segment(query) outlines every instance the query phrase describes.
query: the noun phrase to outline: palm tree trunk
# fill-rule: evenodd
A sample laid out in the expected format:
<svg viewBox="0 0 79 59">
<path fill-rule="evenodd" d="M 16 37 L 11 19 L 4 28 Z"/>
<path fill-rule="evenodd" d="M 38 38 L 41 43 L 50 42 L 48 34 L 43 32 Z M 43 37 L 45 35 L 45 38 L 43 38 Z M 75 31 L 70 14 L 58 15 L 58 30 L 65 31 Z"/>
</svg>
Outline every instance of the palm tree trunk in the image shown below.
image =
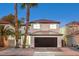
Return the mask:
<svg viewBox="0 0 79 59">
<path fill-rule="evenodd" d="M 26 16 L 27 14 L 26 19 L 26 24 L 25 35 L 23 43 L 23 48 L 27 47 L 26 46 L 27 36 L 28 34 L 29 24 L 30 12 L 30 4 L 28 2 L 26 5 L 26 11 L 27 9 Z"/>
<path fill-rule="evenodd" d="M 15 17 L 15 32 L 16 42 L 16 46 L 14 47 L 18 48 L 19 47 L 18 40 L 18 23 L 17 12 L 17 3 L 14 4 L 14 5 Z"/>
<path fill-rule="evenodd" d="M 4 44 L 3 35 L 1 35 L 0 40 L 0 47 L 4 47 Z"/>
<path fill-rule="evenodd" d="M 7 36 L 5 31 L 3 37 L 4 43 L 4 47 L 8 47 L 8 41 Z"/>
</svg>

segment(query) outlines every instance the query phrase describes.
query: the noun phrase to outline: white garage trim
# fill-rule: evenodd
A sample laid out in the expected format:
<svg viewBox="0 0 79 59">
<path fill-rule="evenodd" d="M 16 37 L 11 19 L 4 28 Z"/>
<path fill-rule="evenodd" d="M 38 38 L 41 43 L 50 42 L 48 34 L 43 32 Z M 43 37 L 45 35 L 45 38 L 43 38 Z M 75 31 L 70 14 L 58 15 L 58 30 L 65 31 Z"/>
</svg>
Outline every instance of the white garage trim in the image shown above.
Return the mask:
<svg viewBox="0 0 79 59">
<path fill-rule="evenodd" d="M 34 49 L 35 45 L 34 47 L 35 43 L 35 41 L 34 43 L 35 39 L 34 41 L 35 37 L 57 37 L 57 47 L 62 47 L 62 43 L 61 40 L 62 42 L 62 37 L 60 36 L 31 36 L 31 42 L 30 47 L 33 47 Z"/>
</svg>

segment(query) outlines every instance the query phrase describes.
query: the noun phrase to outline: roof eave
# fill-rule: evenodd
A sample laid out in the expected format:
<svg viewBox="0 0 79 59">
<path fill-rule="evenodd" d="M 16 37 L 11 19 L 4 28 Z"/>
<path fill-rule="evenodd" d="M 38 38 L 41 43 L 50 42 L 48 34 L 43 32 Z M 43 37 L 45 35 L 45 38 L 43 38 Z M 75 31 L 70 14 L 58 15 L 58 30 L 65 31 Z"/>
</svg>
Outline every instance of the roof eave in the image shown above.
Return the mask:
<svg viewBox="0 0 79 59">
<path fill-rule="evenodd" d="M 63 34 L 30 34 L 28 35 L 35 36 L 63 36 Z"/>
<path fill-rule="evenodd" d="M 55 23 L 60 24 L 60 22 L 29 22 L 32 23 Z"/>
</svg>

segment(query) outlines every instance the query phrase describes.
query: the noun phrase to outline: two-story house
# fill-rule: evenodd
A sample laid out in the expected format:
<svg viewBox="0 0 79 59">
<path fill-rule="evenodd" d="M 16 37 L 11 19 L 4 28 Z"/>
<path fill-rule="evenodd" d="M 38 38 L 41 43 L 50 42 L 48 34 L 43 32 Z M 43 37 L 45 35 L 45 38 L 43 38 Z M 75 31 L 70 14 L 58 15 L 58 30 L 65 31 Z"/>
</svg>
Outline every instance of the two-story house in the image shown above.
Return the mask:
<svg viewBox="0 0 79 59">
<path fill-rule="evenodd" d="M 27 39 L 27 43 L 26 44 L 30 46 L 28 47 L 34 47 L 32 48 L 37 47 L 61 47 L 62 45 L 62 34 L 60 32 L 60 25 L 59 27 L 60 23 L 61 22 L 50 20 L 45 19 L 41 19 L 39 20 L 35 20 L 30 22 L 30 26 L 31 25 L 28 32 L 29 33 Z M 14 47 L 15 47 L 16 42 L 15 41 L 15 37 L 9 36 L 8 37 L 8 41 L 7 41 L 4 43 L 9 45 L 7 46 Z M 14 29 L 14 27 L 13 27 L 8 23 L 10 22 L 5 21 L 1 21 L 0 24 L 2 24 L 6 26 L 4 27 L 8 26 L 9 26 L 9 27 Z M 25 26 L 26 25 L 22 25 L 22 28 L 21 26 L 20 30 L 23 35 L 25 32 L 25 28 L 24 30 Z M 21 36 L 20 42 L 20 46 L 24 45 L 23 44 L 23 42 L 24 36 Z"/>
<path fill-rule="evenodd" d="M 60 25 L 59 27 L 60 23 L 61 22 L 50 20 L 45 19 L 41 19 L 39 20 L 35 20 L 30 22 L 31 26 L 29 29 L 29 36 L 30 40 L 29 38 L 30 46 L 30 47 L 34 47 L 32 48 L 37 47 L 62 47 L 62 34 L 60 32 Z"/>
</svg>

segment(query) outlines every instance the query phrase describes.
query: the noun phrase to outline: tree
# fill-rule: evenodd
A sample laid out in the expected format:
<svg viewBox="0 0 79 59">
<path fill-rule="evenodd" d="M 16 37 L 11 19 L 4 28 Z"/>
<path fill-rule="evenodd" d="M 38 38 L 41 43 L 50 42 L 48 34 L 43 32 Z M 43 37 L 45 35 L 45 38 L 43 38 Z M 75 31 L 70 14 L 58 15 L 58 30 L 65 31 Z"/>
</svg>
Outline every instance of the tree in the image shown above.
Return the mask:
<svg viewBox="0 0 79 59">
<path fill-rule="evenodd" d="M 17 13 L 18 15 L 17 10 L 17 3 L 14 4 L 14 8 L 15 16 L 14 14 L 15 18 L 15 30 L 16 42 L 16 46 L 14 47 L 19 48 L 18 37 L 19 39 L 18 34 L 18 20 Z"/>
<path fill-rule="evenodd" d="M 14 35 L 14 30 L 10 28 L 8 27 L 10 26 L 0 25 L 0 40 L 2 41 L 1 45 L 2 43 L 2 46 L 8 47 L 8 44 L 7 46 L 8 42 L 6 45 L 7 40 L 8 41 L 7 37 L 8 38 L 7 36 L 12 35 Z"/>
<path fill-rule="evenodd" d="M 14 33 L 16 34 L 15 27 L 16 27 L 15 24 L 15 19 L 14 15 L 10 14 L 1 18 L 1 21 L 5 21 L 6 23 L 6 20 L 9 24 L 10 25 L 14 28 Z M 18 20 L 18 29 L 22 28 L 21 27 L 21 26 L 23 22 L 24 21 Z M 20 37 L 20 36 L 19 33 L 20 34 L 19 30 L 18 30 L 18 37 Z M 16 35 L 15 35 L 15 36 L 16 36 Z"/>
<path fill-rule="evenodd" d="M 1 21 L 6 21 L 11 25 L 14 27 L 15 27 L 15 19 L 14 21 L 15 17 L 15 16 L 11 14 L 9 14 L 1 18 Z"/>
<path fill-rule="evenodd" d="M 26 24 L 25 35 L 23 43 L 23 48 L 27 47 L 26 46 L 26 43 L 27 39 L 26 41 L 27 38 L 29 26 L 29 22 L 30 14 L 30 8 L 36 6 L 38 4 L 36 3 L 23 3 L 21 6 L 21 7 L 26 9 L 27 13 L 26 11 Z"/>
<path fill-rule="evenodd" d="M 3 20 L 7 21 L 11 23 L 14 23 L 14 18 L 15 16 L 11 14 L 8 14 L 8 15 L 1 18 Z"/>
</svg>

